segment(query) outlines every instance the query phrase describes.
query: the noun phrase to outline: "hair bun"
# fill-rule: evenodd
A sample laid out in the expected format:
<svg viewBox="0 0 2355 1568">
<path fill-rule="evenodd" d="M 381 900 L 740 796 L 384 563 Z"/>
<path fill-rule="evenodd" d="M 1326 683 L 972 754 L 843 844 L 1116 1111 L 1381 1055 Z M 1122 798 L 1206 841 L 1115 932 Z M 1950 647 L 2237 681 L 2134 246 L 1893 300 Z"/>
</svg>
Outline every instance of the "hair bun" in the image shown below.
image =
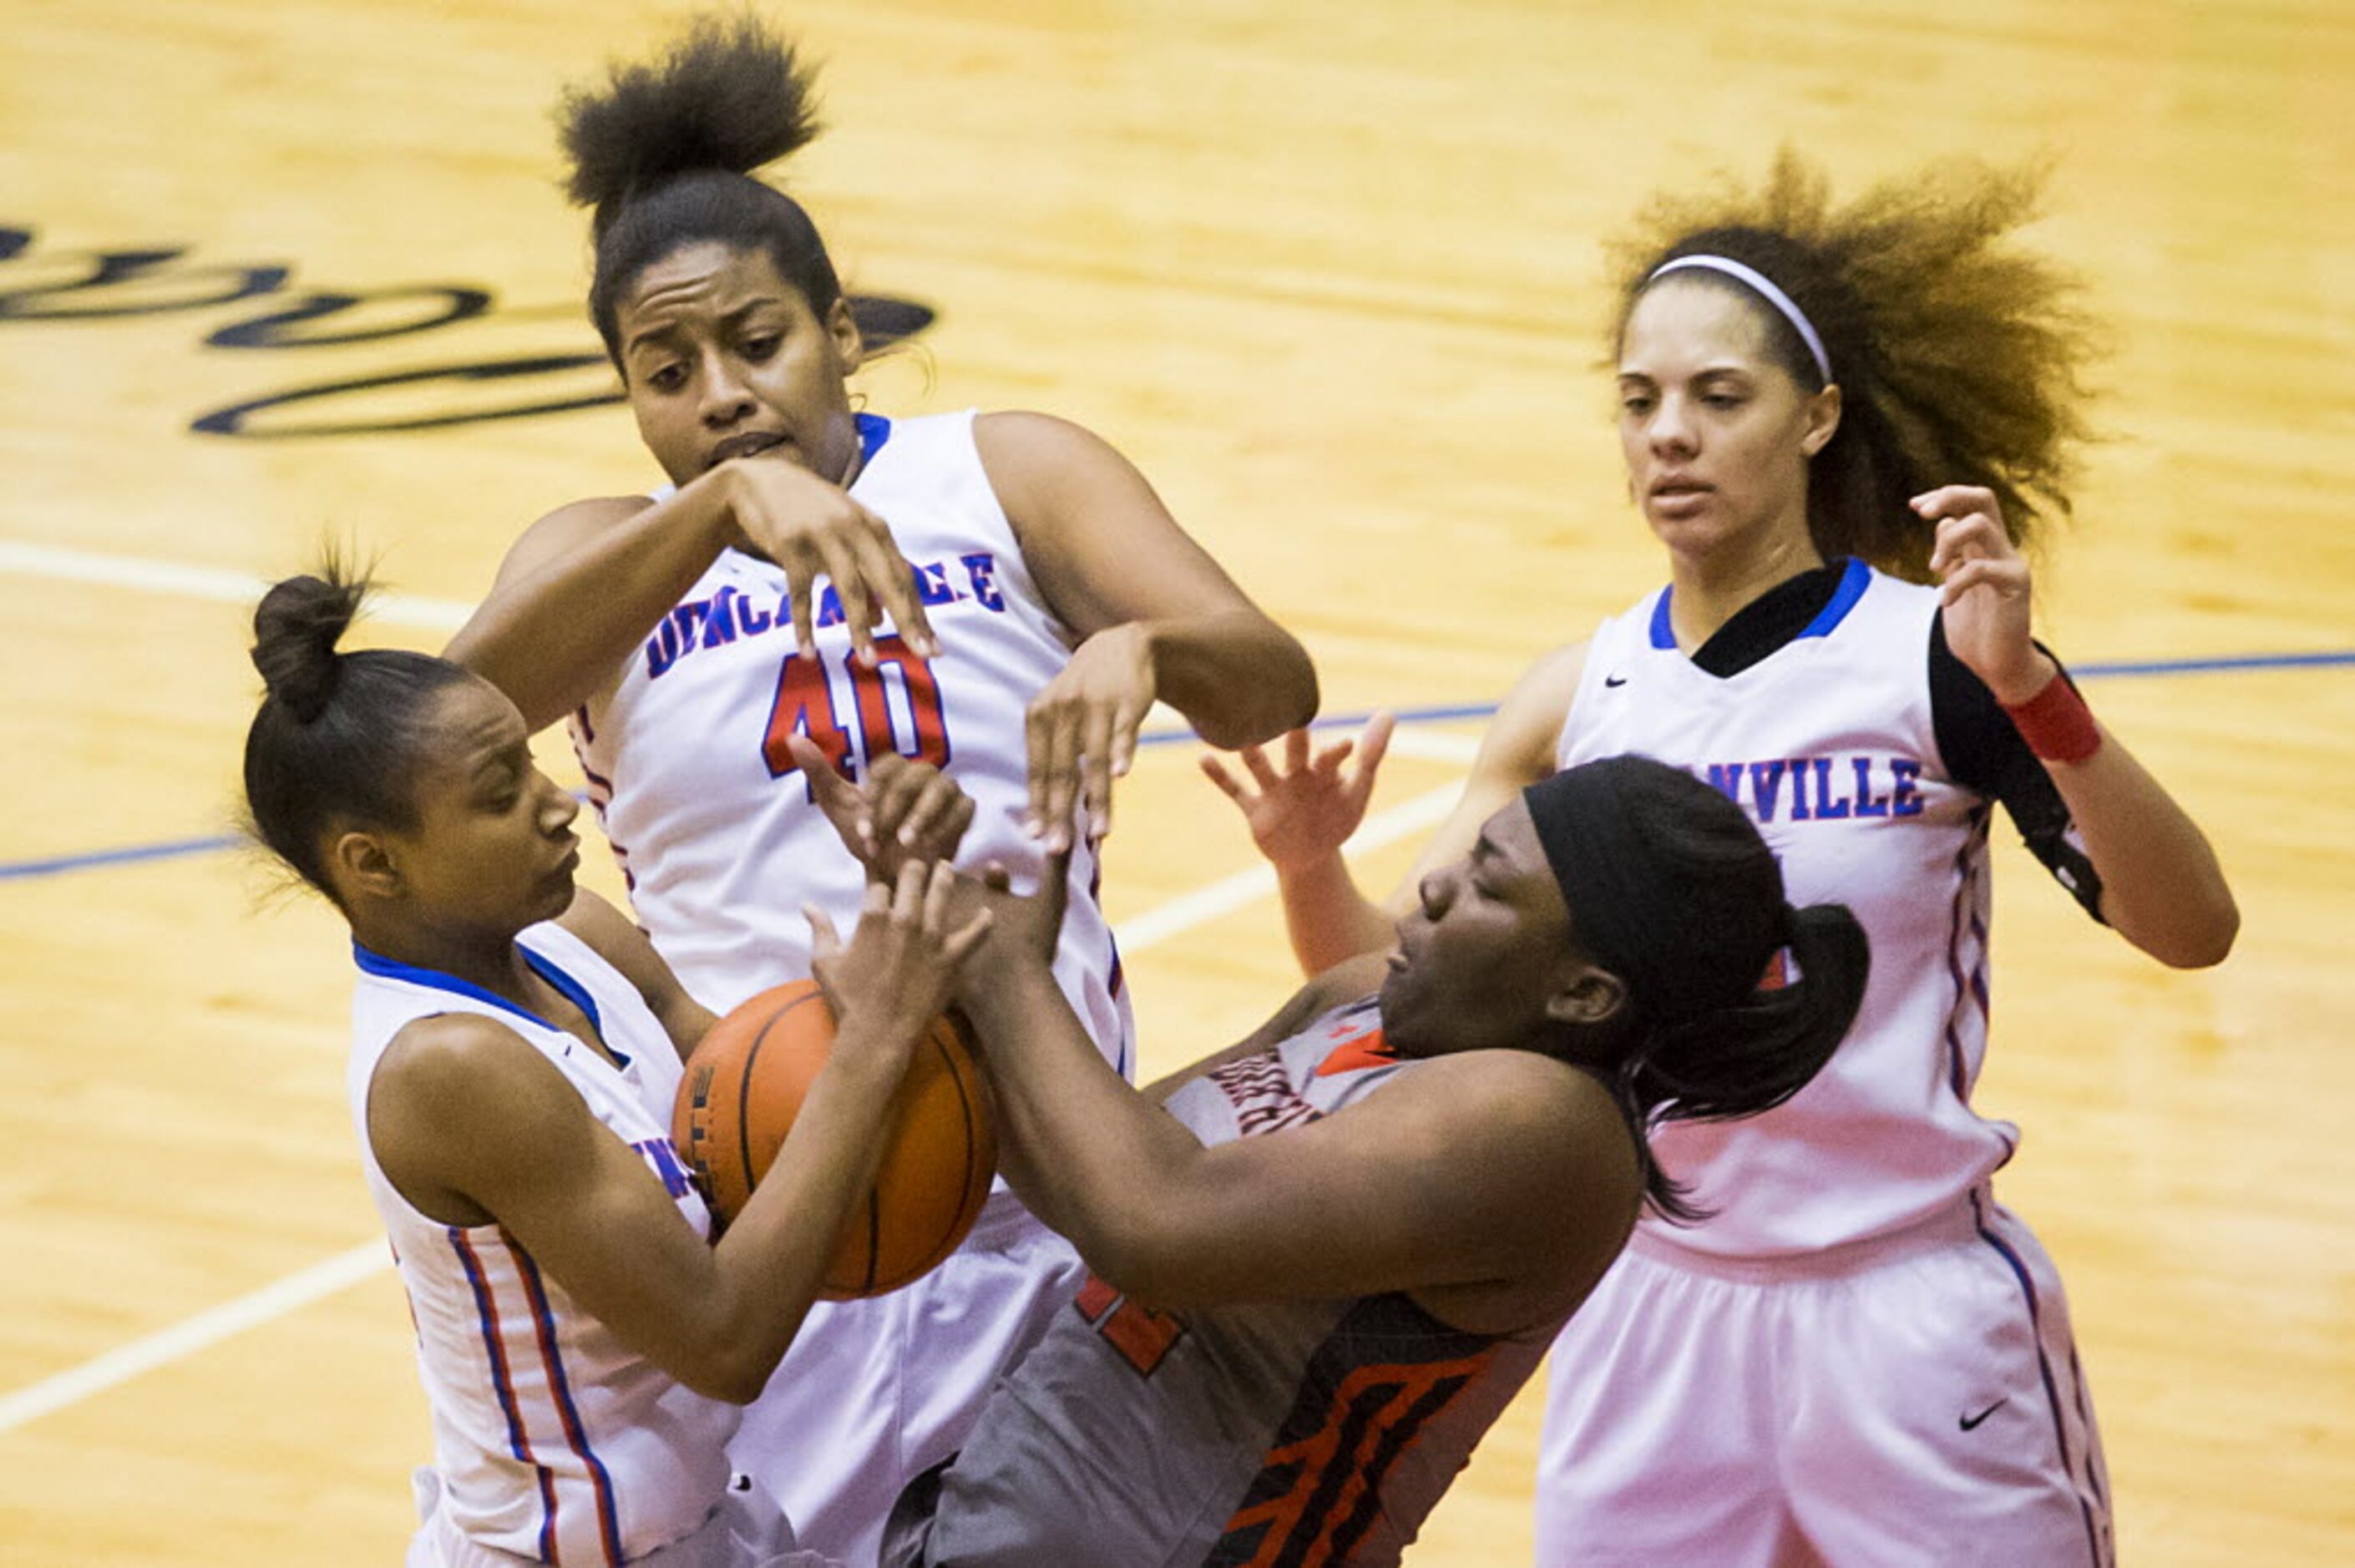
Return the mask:
<svg viewBox="0 0 2355 1568">
<path fill-rule="evenodd" d="M 355 618 L 368 588 L 365 580 L 349 579 L 336 564 L 329 563 L 321 576 L 305 575 L 282 580 L 269 589 L 255 610 L 252 661 L 262 677 L 270 699 L 280 704 L 300 723 L 310 724 L 325 711 L 335 692 L 341 667 L 336 645 Z"/>
<path fill-rule="evenodd" d="M 603 211 L 624 196 L 652 188 L 678 175 L 702 169 L 748 174 L 807 144 L 820 131 L 815 107 L 815 69 L 800 64 L 794 48 L 753 17 L 704 15 L 653 64 L 613 65 L 602 88 L 575 87 L 565 91 L 557 111 L 560 144 L 570 164 L 566 191 L 575 204 Z"/>
</svg>

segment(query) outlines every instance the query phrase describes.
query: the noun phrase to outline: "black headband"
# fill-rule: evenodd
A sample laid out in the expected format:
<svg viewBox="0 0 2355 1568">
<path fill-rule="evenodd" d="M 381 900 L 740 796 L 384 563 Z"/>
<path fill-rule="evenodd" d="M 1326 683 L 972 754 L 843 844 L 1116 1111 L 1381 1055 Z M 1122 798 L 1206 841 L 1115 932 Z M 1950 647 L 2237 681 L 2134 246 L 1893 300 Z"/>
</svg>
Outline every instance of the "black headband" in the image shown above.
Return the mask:
<svg viewBox="0 0 2355 1568">
<path fill-rule="evenodd" d="M 1626 984 L 1631 1001 L 1654 1022 L 1671 1022 L 1738 1001 L 1753 989 L 1767 955 L 1751 958 L 1731 951 L 1730 935 L 1722 927 L 1722 899 L 1695 895 L 1710 891 L 1685 885 L 1699 873 L 1662 852 L 1636 808 L 1637 785 L 1648 770 L 1674 771 L 1645 758 L 1619 757 L 1580 765 L 1528 788 L 1522 795 L 1581 942 L 1596 960 Z M 1687 779 L 1696 803 L 1710 787 Z M 1725 810 L 1739 810 L 1717 794 Z"/>
</svg>

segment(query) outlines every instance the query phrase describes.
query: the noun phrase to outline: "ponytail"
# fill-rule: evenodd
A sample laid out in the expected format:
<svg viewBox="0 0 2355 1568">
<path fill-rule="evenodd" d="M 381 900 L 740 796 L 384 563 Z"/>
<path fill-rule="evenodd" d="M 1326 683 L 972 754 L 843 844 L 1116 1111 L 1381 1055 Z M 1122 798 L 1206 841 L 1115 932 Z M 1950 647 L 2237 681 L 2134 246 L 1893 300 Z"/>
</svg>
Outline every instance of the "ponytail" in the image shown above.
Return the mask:
<svg viewBox="0 0 2355 1568">
<path fill-rule="evenodd" d="M 1858 1012 L 1869 969 L 1869 941 L 1846 906 L 1826 904 L 1796 910 L 1787 903 L 1780 866 L 1748 816 L 1721 791 L 1684 771 L 1642 757 L 1623 756 L 1580 764 L 1529 788 L 1522 798 L 1569 911 L 1574 939 L 1625 987 L 1625 1006 L 1602 1027 L 1600 1053 L 1572 1044 L 1566 1054 L 1595 1070 L 1611 1087 L 1636 1138 L 1647 1202 L 1679 1222 L 1701 1217 L 1654 1162 L 1646 1138 L 1667 1121 L 1723 1119 L 1757 1114 L 1794 1097 L 1828 1061 Z M 1798 973 L 1763 984 L 1761 978 L 1785 954 Z"/>
<path fill-rule="evenodd" d="M 1622 1061 L 1614 1093 L 1634 1126 L 1646 1131 L 1669 1122 L 1726 1120 L 1757 1114 L 1785 1103 L 1828 1063 L 1857 1015 L 1869 971 L 1870 946 L 1865 932 L 1846 906 L 1827 904 L 1791 911 L 1789 957 L 1797 974 L 1780 984 L 1763 985 L 1740 1002 L 1645 1033 Z M 1646 1148 L 1643 1153 L 1647 1199 L 1664 1216 L 1681 1223 L 1694 1223 L 1707 1214 L 1688 1202 L 1680 1186 L 1657 1170 Z"/>
</svg>

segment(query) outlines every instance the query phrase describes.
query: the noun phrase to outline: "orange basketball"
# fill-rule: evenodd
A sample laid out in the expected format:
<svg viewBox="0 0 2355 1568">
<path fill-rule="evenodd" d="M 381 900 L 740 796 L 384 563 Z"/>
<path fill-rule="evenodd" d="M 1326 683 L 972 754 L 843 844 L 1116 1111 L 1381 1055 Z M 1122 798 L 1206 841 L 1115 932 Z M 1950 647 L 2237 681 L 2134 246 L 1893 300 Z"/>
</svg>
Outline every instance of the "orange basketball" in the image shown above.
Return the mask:
<svg viewBox="0 0 2355 1568">
<path fill-rule="evenodd" d="M 934 1021 L 918 1045 L 886 1125 L 883 1155 L 873 1189 L 854 1206 L 826 1270 L 825 1295 L 837 1298 L 879 1295 L 910 1283 L 943 1260 L 968 1234 L 989 1191 L 996 1168 L 994 1118 L 988 1088 L 956 1023 L 946 1015 Z M 741 1211 L 783 1143 L 835 1038 L 834 1019 L 815 981 L 801 980 L 755 995 L 716 1023 L 687 1062 L 674 1111 L 672 1139 L 722 1224 Z"/>
</svg>

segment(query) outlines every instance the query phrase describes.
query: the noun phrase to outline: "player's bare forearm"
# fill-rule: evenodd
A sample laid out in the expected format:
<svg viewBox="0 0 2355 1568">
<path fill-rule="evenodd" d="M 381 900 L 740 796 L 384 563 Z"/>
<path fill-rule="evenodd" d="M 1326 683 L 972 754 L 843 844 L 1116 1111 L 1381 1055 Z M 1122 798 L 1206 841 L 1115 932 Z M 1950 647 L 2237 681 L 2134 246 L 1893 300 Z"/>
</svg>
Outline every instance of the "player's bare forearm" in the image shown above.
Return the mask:
<svg viewBox="0 0 2355 1568">
<path fill-rule="evenodd" d="M 2136 947 L 2173 968 L 2200 968 L 2220 963 L 2231 949 L 2240 927 L 2237 906 L 2214 852 L 2198 824 L 2106 728 L 2099 749 L 2081 764 L 2047 763 L 2102 882 L 2102 916 Z"/>
<path fill-rule="evenodd" d="M 847 1022 L 836 1055 L 818 1075 L 800 1120 L 743 1213 L 716 1249 L 683 1220 L 672 1194 L 639 1154 L 600 1121 L 549 1059 L 502 1026 L 472 1015 L 446 1015 L 410 1025 L 386 1054 L 370 1090 L 368 1137 L 387 1173 L 411 1201 L 453 1224 L 501 1224 L 583 1310 L 672 1377 L 709 1397 L 749 1402 L 765 1383 L 814 1299 L 844 1217 L 874 1175 L 879 1128 L 913 1050 L 913 1030 L 859 1044 Z"/>
<path fill-rule="evenodd" d="M 963 988 L 959 1002 L 980 1038 L 996 1100 L 1007 1179 L 1035 1213 L 1071 1240 L 1101 1270 L 1103 1256 L 1117 1255 L 1123 1245 L 1122 1228 L 1139 1193 L 1151 1193 L 1188 1159 L 1200 1155 L 1200 1145 L 1186 1128 L 1125 1083 L 1102 1056 L 1044 965 L 1017 962 L 991 967 Z"/>
<path fill-rule="evenodd" d="M 793 1132 L 712 1255 L 716 1288 L 709 1303 L 711 1320 L 698 1335 L 718 1364 L 703 1392 L 741 1404 L 756 1397 L 792 1343 L 818 1293 L 839 1232 L 853 1205 L 874 1181 L 881 1156 L 880 1127 L 905 1071 L 909 1052 L 847 1050 L 840 1036 L 835 1051 L 815 1079 Z"/>
<path fill-rule="evenodd" d="M 519 541 L 486 599 L 444 650 L 445 656 L 491 681 L 515 703 L 534 732 L 556 721 L 600 691 L 711 563 L 730 535 L 729 515 L 699 481 L 667 501 L 624 513 L 628 501 L 584 503 L 547 516 Z"/>
<path fill-rule="evenodd" d="M 1350 959 L 1388 949 L 1395 935 L 1395 922 L 1390 914 L 1364 895 L 1338 851 L 1306 864 L 1278 867 L 1279 890 L 1287 932 L 1296 960 L 1305 975 L 1317 975 Z"/>
<path fill-rule="evenodd" d="M 1306 724 L 1318 708 L 1318 687 L 1314 667 L 1298 641 L 1256 609 L 1243 607 L 1188 617 L 1160 619 L 1146 623 L 1158 696 L 1184 715 L 1206 742 L 1228 749 L 1263 742 Z"/>
</svg>

